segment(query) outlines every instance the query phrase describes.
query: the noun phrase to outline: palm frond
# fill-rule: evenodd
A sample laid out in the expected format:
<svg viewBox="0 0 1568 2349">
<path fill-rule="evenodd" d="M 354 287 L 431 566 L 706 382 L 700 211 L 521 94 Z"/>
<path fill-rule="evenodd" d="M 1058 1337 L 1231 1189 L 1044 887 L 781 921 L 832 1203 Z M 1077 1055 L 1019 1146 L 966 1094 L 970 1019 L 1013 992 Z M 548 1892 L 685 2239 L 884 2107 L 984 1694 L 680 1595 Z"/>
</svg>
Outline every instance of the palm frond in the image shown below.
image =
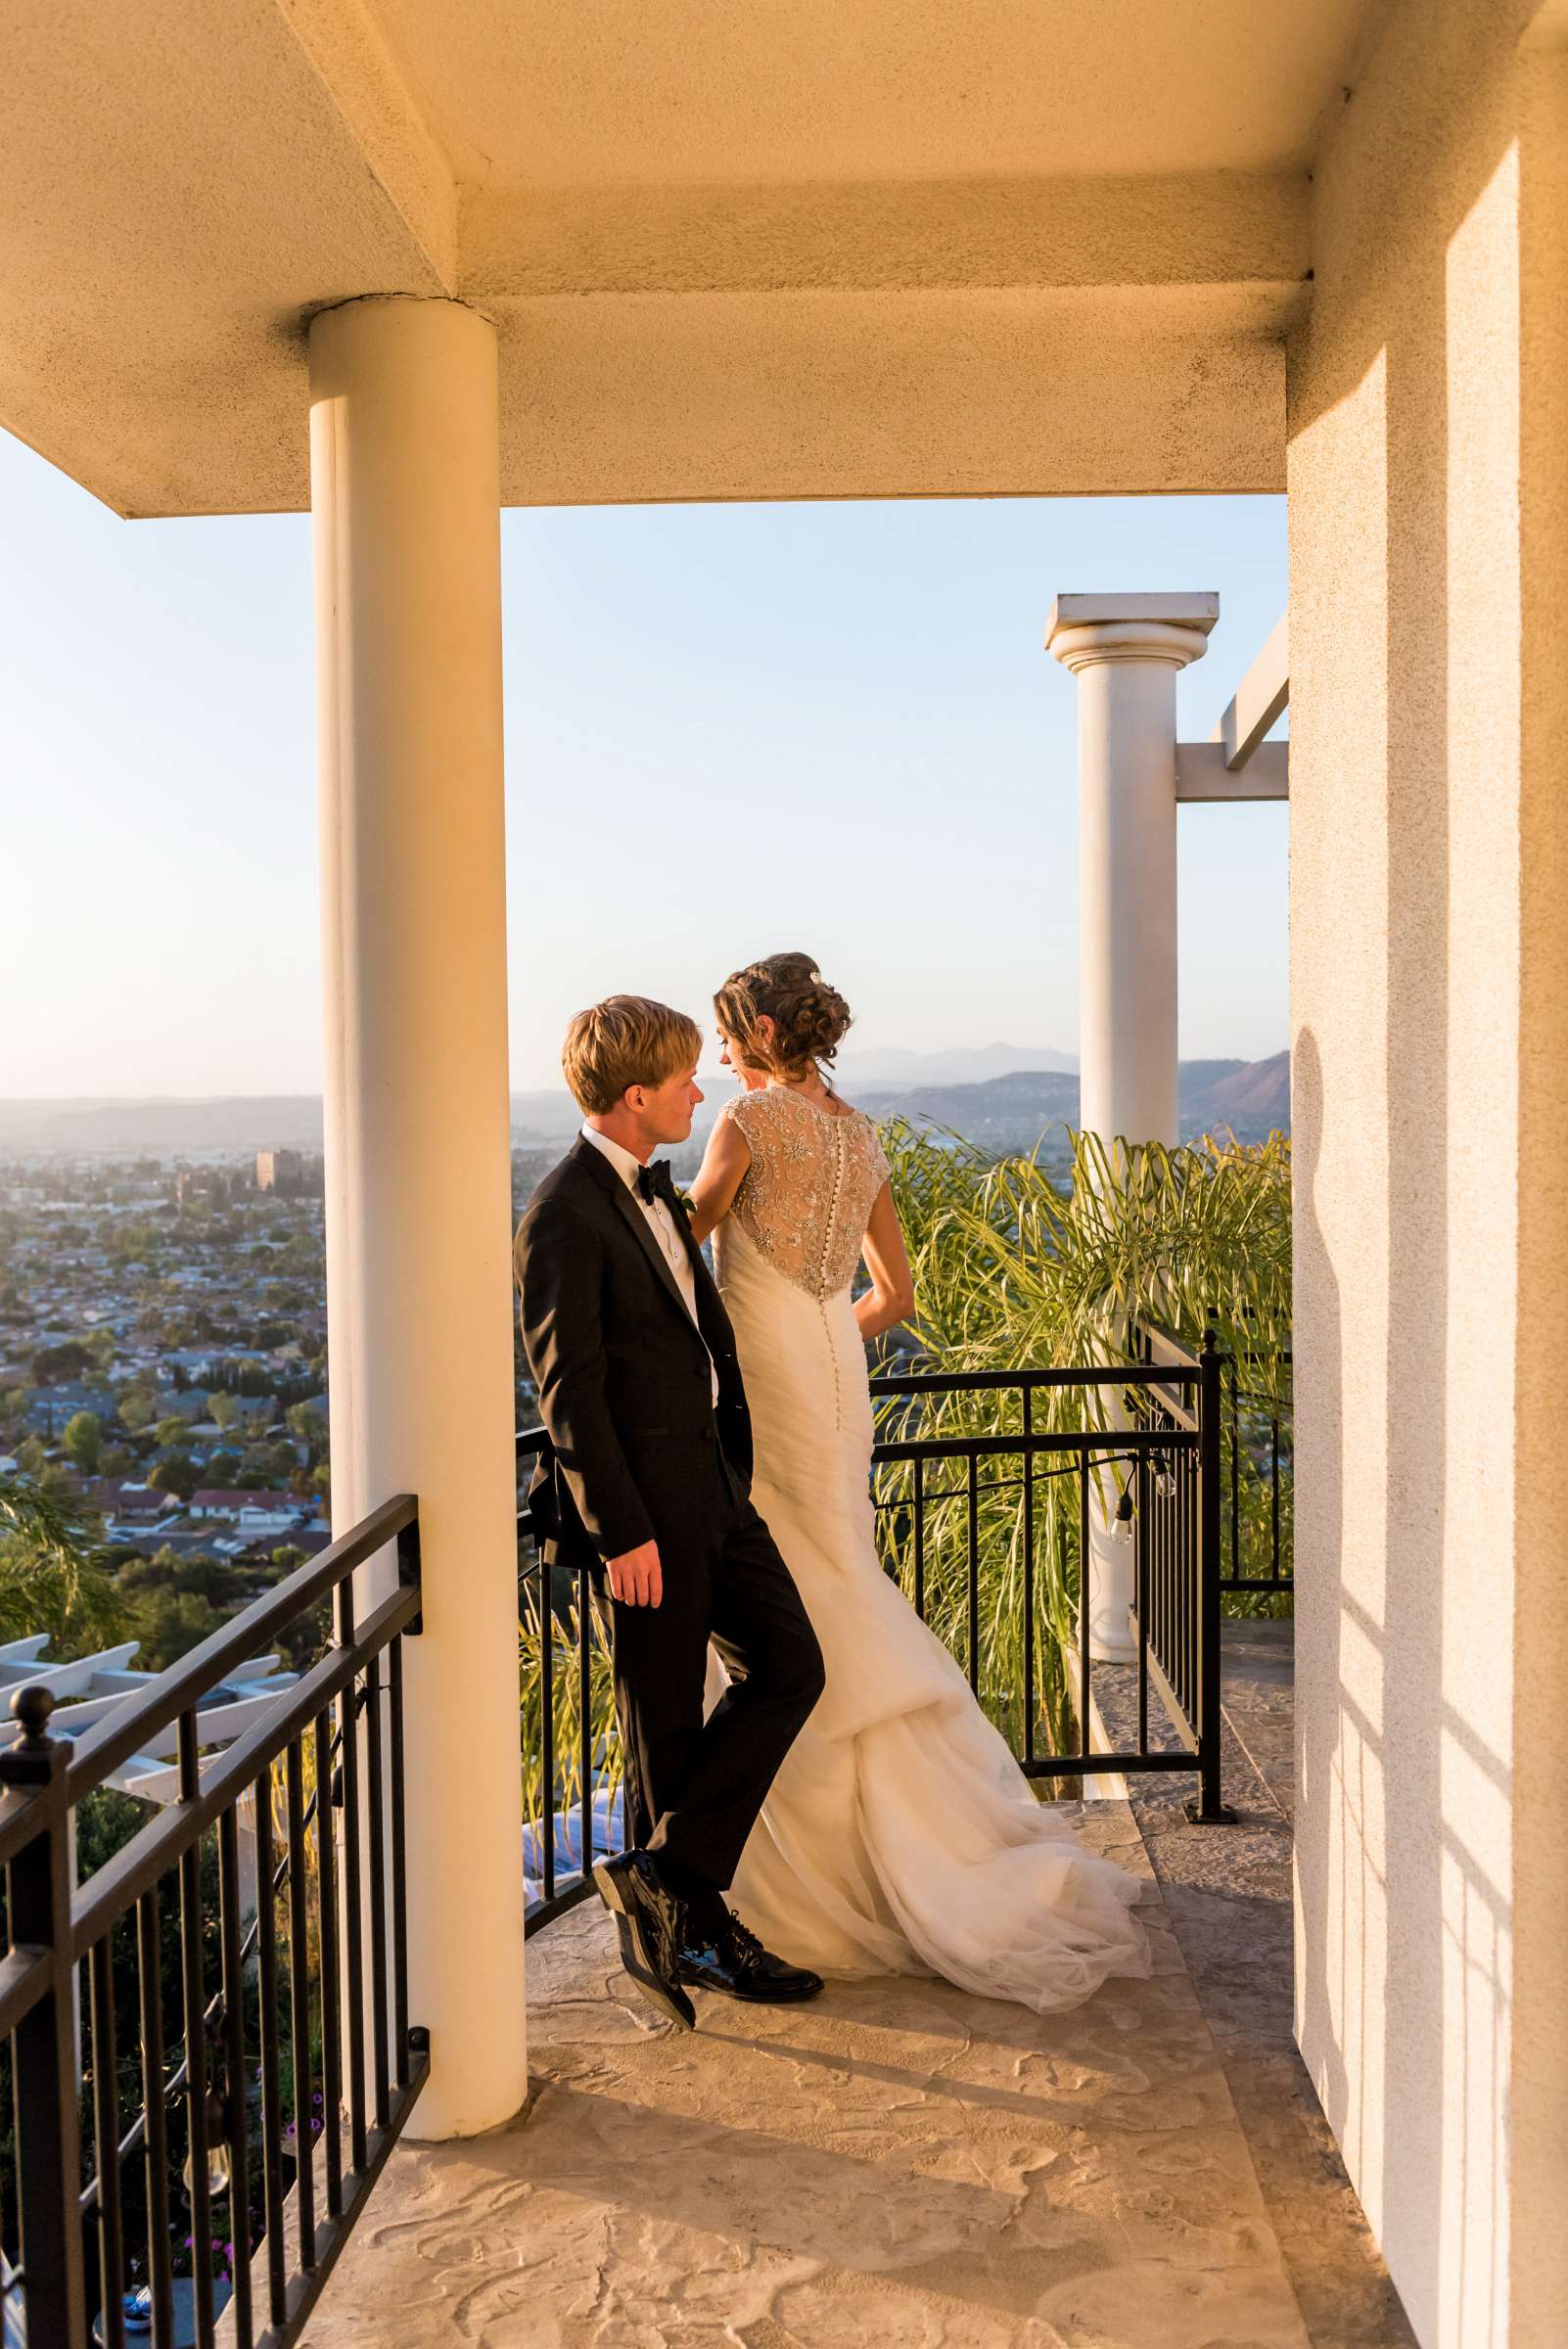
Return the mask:
<svg viewBox="0 0 1568 2349">
<path fill-rule="evenodd" d="M 72 1501 L 24 1475 L 0 1475 L 0 1638 L 11 1639 L 46 1632 L 56 1660 L 68 1660 L 112 1642 L 122 1635 L 127 1613 L 115 1584 L 112 1565 L 94 1525 Z"/>
</svg>

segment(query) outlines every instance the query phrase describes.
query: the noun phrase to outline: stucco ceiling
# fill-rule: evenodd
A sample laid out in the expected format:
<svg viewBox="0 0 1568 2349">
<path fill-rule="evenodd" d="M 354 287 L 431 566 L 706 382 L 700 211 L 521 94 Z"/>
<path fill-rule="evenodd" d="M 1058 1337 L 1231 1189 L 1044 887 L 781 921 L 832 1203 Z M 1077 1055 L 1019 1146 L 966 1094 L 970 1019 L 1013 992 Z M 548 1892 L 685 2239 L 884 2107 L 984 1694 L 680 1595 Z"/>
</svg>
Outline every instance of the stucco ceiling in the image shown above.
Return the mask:
<svg viewBox="0 0 1568 2349">
<path fill-rule="evenodd" d="M 1306 161 L 1316 116 L 1342 69 L 1363 13 L 1362 0 L 467 0 L 444 8 L 425 0 L 376 0 L 376 13 L 436 134 L 466 180 L 552 186 L 617 181 L 646 183 L 1252 171 Z"/>
<path fill-rule="evenodd" d="M 455 295 L 491 314 L 501 335 L 503 491 L 509 502 L 1277 485 L 1283 447 L 1281 334 L 1303 299 L 1310 259 L 1306 159 L 1378 0 L 11 0 L 0 38 L 0 420 L 121 512 L 148 515 L 300 508 L 308 502 L 305 323 L 314 308 L 365 293 Z"/>
</svg>

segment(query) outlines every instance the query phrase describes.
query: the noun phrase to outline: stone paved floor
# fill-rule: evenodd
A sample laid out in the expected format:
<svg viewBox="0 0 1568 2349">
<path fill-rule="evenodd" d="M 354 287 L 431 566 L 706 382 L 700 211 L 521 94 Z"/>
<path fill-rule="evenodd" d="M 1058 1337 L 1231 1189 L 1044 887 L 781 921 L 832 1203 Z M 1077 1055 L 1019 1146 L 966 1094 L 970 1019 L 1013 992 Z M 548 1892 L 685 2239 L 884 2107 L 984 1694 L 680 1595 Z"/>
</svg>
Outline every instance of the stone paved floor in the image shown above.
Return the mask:
<svg viewBox="0 0 1568 2349">
<path fill-rule="evenodd" d="M 1044 2019 L 922 1979 L 836 1984 L 807 2008 L 748 2010 L 702 1997 L 696 2035 L 663 2026 L 623 1984 L 608 1922 L 595 1903 L 559 1921 L 530 1946 L 534 2089 L 526 2119 L 487 2138 L 396 2152 L 311 2325 L 315 2349 L 414 2349 L 464 2342 L 484 2349 L 1311 2349 L 1213 2032 L 1151 1880 L 1148 1904 L 1157 1969 L 1148 1981 L 1112 1984 L 1073 2014 Z M 1150 1864 L 1127 1805 L 1095 1802 L 1081 1817 L 1085 1836 L 1148 1877 Z"/>
<path fill-rule="evenodd" d="M 1223 1625 L 1224 1798 L 1238 1813 L 1235 1826 L 1192 1828 L 1181 1812 L 1191 1778 L 1157 1776 L 1130 1780 L 1132 1807 L 1160 1885 L 1162 1899 L 1218 2050 L 1313 2349 L 1415 2349 L 1411 2333 L 1293 2041 L 1292 2020 L 1293 1624 L 1228 1621 Z M 1113 1734 L 1136 1727 L 1132 1673 L 1095 1668 L 1095 1702 Z"/>
</svg>

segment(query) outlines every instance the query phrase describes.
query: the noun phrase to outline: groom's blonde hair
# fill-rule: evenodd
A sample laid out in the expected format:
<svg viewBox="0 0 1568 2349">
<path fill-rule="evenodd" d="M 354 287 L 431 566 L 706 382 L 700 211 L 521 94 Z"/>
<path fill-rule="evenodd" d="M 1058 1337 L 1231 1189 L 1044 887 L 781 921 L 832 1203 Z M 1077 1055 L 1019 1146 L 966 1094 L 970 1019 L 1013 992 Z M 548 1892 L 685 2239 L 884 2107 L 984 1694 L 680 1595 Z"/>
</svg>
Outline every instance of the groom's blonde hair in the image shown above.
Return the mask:
<svg viewBox="0 0 1568 2349">
<path fill-rule="evenodd" d="M 694 1019 L 651 998 L 620 993 L 577 1013 L 569 1024 L 561 1060 L 569 1088 L 584 1115 L 608 1115 L 632 1084 L 655 1088 L 699 1060 L 703 1034 Z"/>
</svg>

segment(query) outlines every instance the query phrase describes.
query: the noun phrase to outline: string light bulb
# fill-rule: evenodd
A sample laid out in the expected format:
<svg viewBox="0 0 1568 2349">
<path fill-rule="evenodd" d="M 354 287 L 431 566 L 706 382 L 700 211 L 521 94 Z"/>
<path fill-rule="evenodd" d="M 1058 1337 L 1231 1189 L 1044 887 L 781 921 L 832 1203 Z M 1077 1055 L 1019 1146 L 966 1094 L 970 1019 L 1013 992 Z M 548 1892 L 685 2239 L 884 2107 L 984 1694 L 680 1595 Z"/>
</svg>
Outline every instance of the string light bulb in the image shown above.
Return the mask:
<svg viewBox="0 0 1568 2349">
<path fill-rule="evenodd" d="M 208 2191 L 210 2198 L 221 2198 L 230 2192 L 232 2178 L 232 2165 L 228 2135 L 228 2115 L 224 2097 L 215 2089 L 208 2092 L 206 2101 L 208 2142 L 206 2155 Z M 193 2197 L 196 2188 L 194 2144 L 183 2165 L 182 2178 L 187 2197 Z"/>
</svg>

